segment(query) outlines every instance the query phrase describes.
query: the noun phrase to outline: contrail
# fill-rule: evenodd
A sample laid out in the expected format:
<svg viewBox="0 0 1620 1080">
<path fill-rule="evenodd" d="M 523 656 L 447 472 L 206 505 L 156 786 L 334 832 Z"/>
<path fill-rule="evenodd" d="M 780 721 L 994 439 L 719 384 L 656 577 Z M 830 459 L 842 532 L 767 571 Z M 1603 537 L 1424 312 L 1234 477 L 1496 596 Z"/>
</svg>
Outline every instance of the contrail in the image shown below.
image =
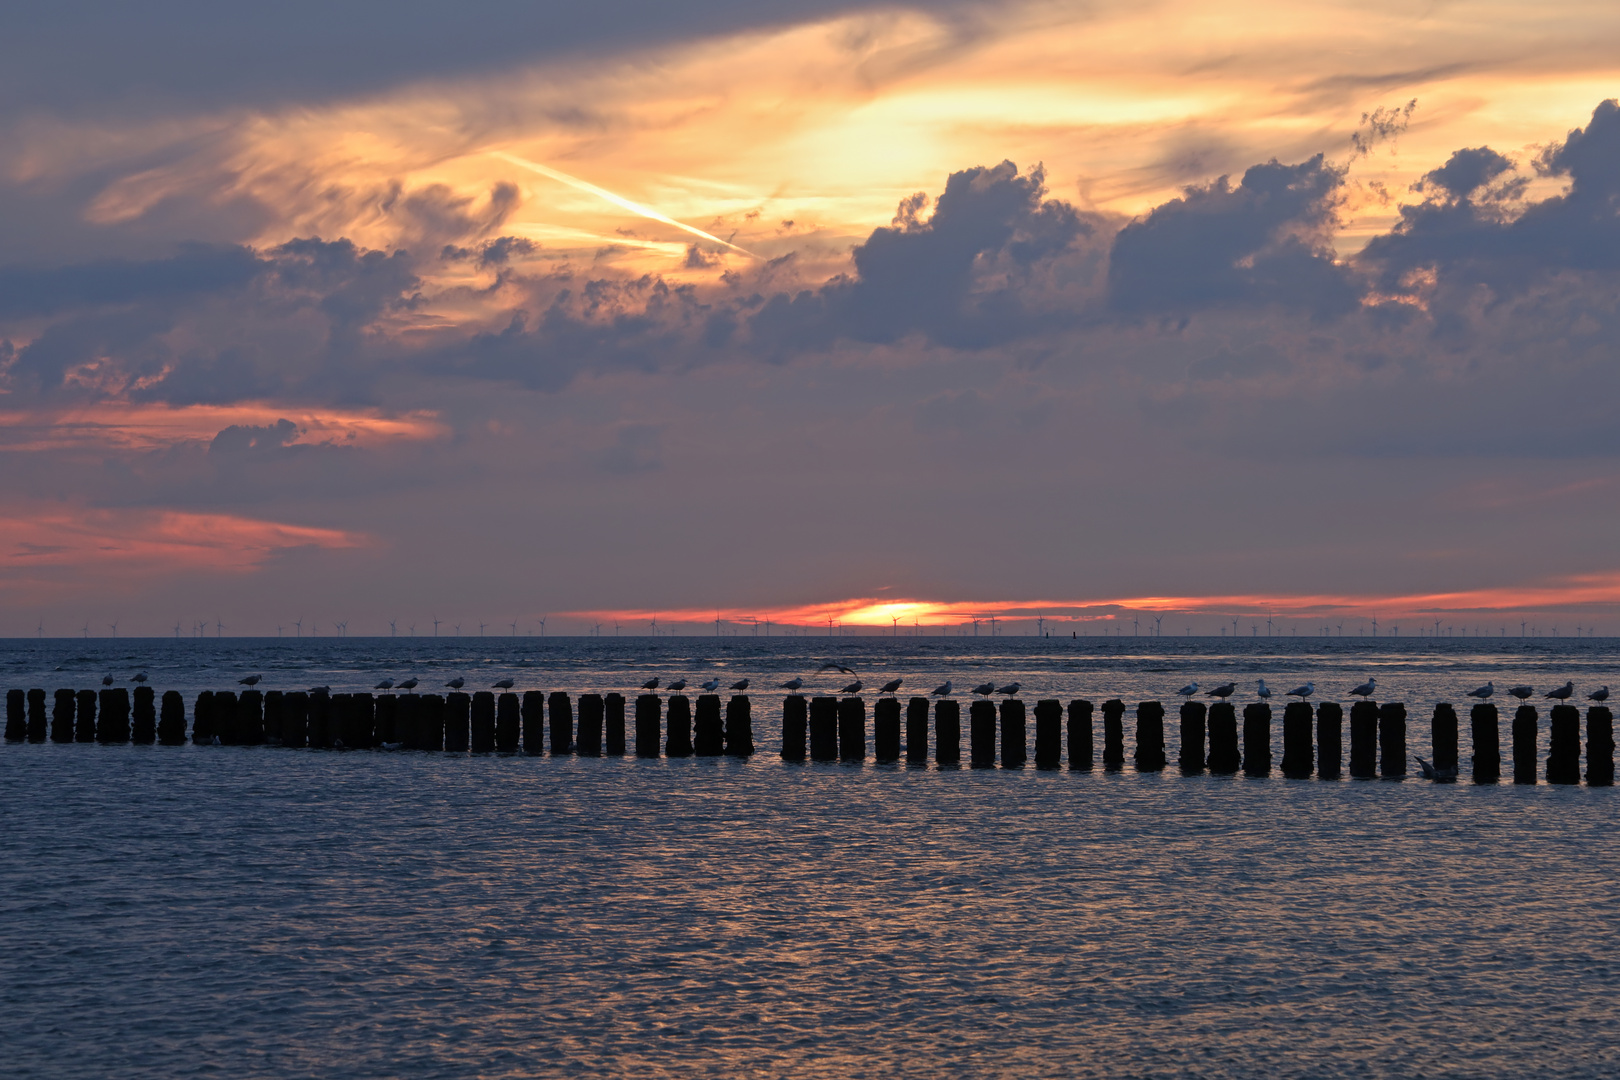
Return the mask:
<svg viewBox="0 0 1620 1080">
<path fill-rule="evenodd" d="M 704 231 L 671 218 L 655 210 L 622 197 L 610 191 L 555 169 L 502 151 L 489 151 L 493 155 L 514 164 L 594 195 L 606 201 L 644 217 L 670 225 L 689 233 L 753 258 L 759 258 L 753 253 Z"/>
</svg>

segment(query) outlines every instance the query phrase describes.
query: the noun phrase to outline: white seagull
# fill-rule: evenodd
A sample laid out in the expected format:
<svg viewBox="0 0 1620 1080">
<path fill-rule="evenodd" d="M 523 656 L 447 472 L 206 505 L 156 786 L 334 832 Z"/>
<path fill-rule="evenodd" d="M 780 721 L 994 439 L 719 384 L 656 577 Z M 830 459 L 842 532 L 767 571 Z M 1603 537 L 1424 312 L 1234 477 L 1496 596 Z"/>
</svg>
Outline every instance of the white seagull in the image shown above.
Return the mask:
<svg viewBox="0 0 1620 1080">
<path fill-rule="evenodd" d="M 1354 688 L 1350 691 L 1350 695 L 1362 697 L 1364 701 L 1374 693 L 1376 685 L 1376 678 L 1369 678 L 1366 682 Z"/>
<path fill-rule="evenodd" d="M 780 688 L 787 689 L 791 691 L 797 691 L 803 686 L 804 680 L 800 677 L 796 677 L 783 684 L 782 683 Z"/>
<path fill-rule="evenodd" d="M 1494 693 L 1494 681 L 1488 681 L 1487 683 L 1468 692 L 1467 696 L 1478 698 L 1483 701 L 1490 698 Z"/>
<path fill-rule="evenodd" d="M 507 677 L 493 683 L 491 687 L 509 690 L 513 688 L 514 682 L 513 678 Z"/>
<path fill-rule="evenodd" d="M 699 685 L 703 690 L 711 692 L 717 691 L 720 685 L 720 679 L 716 677 Z"/>
<path fill-rule="evenodd" d="M 1192 682 L 1180 689 L 1177 693 L 1181 696 L 1189 698 L 1197 694 L 1199 686 L 1197 682 Z"/>
<path fill-rule="evenodd" d="M 1287 696 L 1297 697 L 1303 700 L 1310 698 L 1314 693 L 1314 682 L 1308 682 L 1288 692 Z"/>
<path fill-rule="evenodd" d="M 1016 695 L 1020 687 L 1020 683 L 1015 681 L 997 689 L 995 693 L 1004 695 Z"/>
<path fill-rule="evenodd" d="M 1508 693 L 1518 699 L 1522 702 L 1532 696 L 1534 692 L 1533 688 L 1527 685 L 1519 685 L 1509 689 Z"/>
<path fill-rule="evenodd" d="M 1262 701 L 1268 701 L 1272 695 L 1272 691 L 1266 686 L 1264 679 L 1259 679 L 1257 682 L 1257 694 Z"/>
</svg>

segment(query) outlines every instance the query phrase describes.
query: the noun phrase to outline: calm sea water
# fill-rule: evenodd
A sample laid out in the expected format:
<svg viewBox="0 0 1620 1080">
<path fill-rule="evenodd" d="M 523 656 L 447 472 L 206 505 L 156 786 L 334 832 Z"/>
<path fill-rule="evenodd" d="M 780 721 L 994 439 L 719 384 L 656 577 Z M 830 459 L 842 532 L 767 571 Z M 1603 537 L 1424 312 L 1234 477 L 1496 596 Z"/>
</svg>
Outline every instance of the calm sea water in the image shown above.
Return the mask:
<svg viewBox="0 0 1620 1080">
<path fill-rule="evenodd" d="M 773 755 L 778 714 L 771 692 L 755 695 L 760 754 L 752 759 L 602 760 L 222 747 L 0 745 L 0 1059 L 14 1076 L 922 1076 L 1612 1076 L 1620 1074 L 1620 943 L 1614 789 L 1155 775 L 785 764 Z M 521 689 L 628 690 L 648 676 L 760 678 L 769 686 L 835 658 L 871 682 L 903 676 L 911 686 L 1020 679 L 1024 697 L 1173 698 L 1183 681 L 1266 678 L 1279 692 L 1307 678 L 1337 695 L 1371 674 L 1418 718 L 1480 682 L 1620 686 L 1617 642 L 1127 639 L 415 639 L 334 641 L 29 641 L 0 645 L 0 683 L 52 689 L 146 669 L 159 689 L 222 688 L 252 671 L 273 687 L 366 688 L 385 675 L 487 683 L 511 673 Z"/>
</svg>

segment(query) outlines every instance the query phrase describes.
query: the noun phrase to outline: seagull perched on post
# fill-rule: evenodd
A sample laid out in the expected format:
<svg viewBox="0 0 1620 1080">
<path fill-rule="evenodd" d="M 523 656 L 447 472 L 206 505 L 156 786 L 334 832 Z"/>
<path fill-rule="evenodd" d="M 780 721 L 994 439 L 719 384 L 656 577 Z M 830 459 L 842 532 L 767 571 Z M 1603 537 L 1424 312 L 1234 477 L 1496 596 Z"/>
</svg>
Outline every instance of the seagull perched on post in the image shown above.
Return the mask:
<svg viewBox="0 0 1620 1080">
<path fill-rule="evenodd" d="M 717 691 L 720 685 L 720 680 L 717 676 L 710 680 L 700 684 L 700 688 L 711 693 Z"/>
<path fill-rule="evenodd" d="M 443 684 L 447 687 L 456 690 L 462 689 L 465 685 L 465 679 L 459 676 Z"/>
<path fill-rule="evenodd" d="M 508 677 L 497 681 L 492 684 L 492 688 L 497 688 L 511 690 L 514 686 L 514 678 Z"/>
<path fill-rule="evenodd" d="M 1004 695 L 1016 695 L 1020 687 L 1020 683 L 1015 681 L 997 689 L 995 693 Z"/>
<path fill-rule="evenodd" d="M 1574 690 L 1572 681 L 1567 681 L 1563 686 L 1545 694 L 1546 698 L 1557 700 L 1561 702 L 1565 702 L 1574 694 Z"/>
<path fill-rule="evenodd" d="M 750 680 L 745 678 L 730 685 L 729 689 L 733 691 L 742 692 L 747 690 L 750 684 Z"/>
<path fill-rule="evenodd" d="M 1599 702 L 1607 701 L 1609 694 L 1609 687 L 1605 685 L 1598 690 L 1588 695 L 1588 700 Z"/>
<path fill-rule="evenodd" d="M 110 673 L 103 676 L 102 683 L 103 686 L 112 686 L 116 680 L 114 678 Z"/>
<path fill-rule="evenodd" d="M 1206 696 L 1213 696 L 1224 700 L 1234 693 L 1236 688 L 1235 683 L 1228 682 L 1217 687 L 1208 692 Z"/>
<path fill-rule="evenodd" d="M 394 688 L 394 680 L 390 679 L 384 679 L 374 686 L 373 690 L 386 690 Z"/>
<path fill-rule="evenodd" d="M 1533 688 L 1528 685 L 1519 685 L 1509 689 L 1508 693 L 1518 699 L 1522 702 L 1532 696 L 1534 692 Z"/>
<path fill-rule="evenodd" d="M 1353 696 L 1358 696 L 1366 700 L 1374 693 L 1376 685 L 1376 678 L 1369 678 L 1366 682 L 1352 689 L 1349 693 Z"/>
<path fill-rule="evenodd" d="M 895 679 L 883 685 L 878 692 L 880 694 L 896 694 L 903 683 L 903 679 Z"/>
<path fill-rule="evenodd" d="M 257 685 L 262 679 L 262 675 L 251 675 L 239 680 L 239 684 L 247 686 L 251 688 Z"/>
<path fill-rule="evenodd" d="M 1467 696 L 1478 698 L 1483 701 L 1490 698 L 1494 693 L 1494 681 L 1488 681 L 1487 683 L 1468 692 Z"/>
<path fill-rule="evenodd" d="M 660 679 L 655 677 L 641 684 L 641 689 L 646 690 L 655 690 L 659 688 Z"/>
<path fill-rule="evenodd" d="M 1198 682 L 1192 682 L 1180 689 L 1177 693 L 1181 696 L 1188 698 L 1197 694 L 1199 687 Z"/>
<path fill-rule="evenodd" d="M 986 682 L 976 687 L 972 690 L 972 694 L 986 696 L 994 693 L 994 684 L 991 682 Z"/>
<path fill-rule="evenodd" d="M 688 681 L 682 678 L 668 684 L 667 690 L 679 692 L 685 689 Z"/>
<path fill-rule="evenodd" d="M 932 692 L 932 696 L 948 696 L 952 694 L 953 690 L 953 684 L 948 679 L 945 683 L 938 687 Z"/>
<path fill-rule="evenodd" d="M 848 695 L 856 694 L 860 692 L 863 684 L 858 680 L 842 688 L 840 693 Z"/>
<path fill-rule="evenodd" d="M 1257 680 L 1257 694 L 1262 701 L 1268 701 L 1272 695 L 1272 691 L 1266 686 L 1264 679 Z"/>
<path fill-rule="evenodd" d="M 800 677 L 796 677 L 781 685 L 780 688 L 787 689 L 791 691 L 797 691 L 803 686 L 804 680 Z"/>
<path fill-rule="evenodd" d="M 414 676 L 397 684 L 397 689 L 408 690 L 414 689 L 419 685 L 419 681 Z"/>
<path fill-rule="evenodd" d="M 138 684 L 145 684 L 148 680 L 148 673 L 143 670 L 132 677 L 131 681 Z"/>
<path fill-rule="evenodd" d="M 1303 700 L 1310 698 L 1314 693 L 1314 682 L 1308 682 L 1288 692 L 1287 696 L 1297 697 Z"/>
</svg>

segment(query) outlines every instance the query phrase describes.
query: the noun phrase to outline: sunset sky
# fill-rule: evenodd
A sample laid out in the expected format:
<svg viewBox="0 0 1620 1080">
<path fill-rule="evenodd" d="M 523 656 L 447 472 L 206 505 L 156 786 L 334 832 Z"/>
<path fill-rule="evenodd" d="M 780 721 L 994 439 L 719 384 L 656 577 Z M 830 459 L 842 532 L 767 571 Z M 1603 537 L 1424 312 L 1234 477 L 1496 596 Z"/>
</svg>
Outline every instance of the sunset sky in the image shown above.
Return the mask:
<svg viewBox="0 0 1620 1080">
<path fill-rule="evenodd" d="M 350 635 L 458 623 L 490 633 L 668 628 L 753 633 L 754 622 L 953 628 L 990 614 L 1097 634 L 1164 619 L 1167 634 L 1275 618 L 1292 633 L 1367 623 L 1498 633 L 1501 626 L 1620 631 L 1620 8 L 1611 3 L 862 3 L 759 1 L 280 5 L 67 0 L 8 17 L 0 43 L 0 635 L 171 634 L 222 621 L 233 635 L 347 622 Z"/>
</svg>

